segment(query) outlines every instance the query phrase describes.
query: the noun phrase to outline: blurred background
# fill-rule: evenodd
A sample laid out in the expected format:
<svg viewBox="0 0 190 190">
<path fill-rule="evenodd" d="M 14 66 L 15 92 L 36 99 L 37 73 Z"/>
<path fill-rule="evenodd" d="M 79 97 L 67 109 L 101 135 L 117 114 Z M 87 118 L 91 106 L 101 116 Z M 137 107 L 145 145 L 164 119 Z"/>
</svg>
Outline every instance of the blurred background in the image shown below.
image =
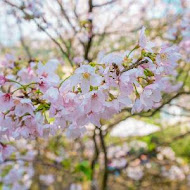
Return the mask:
<svg viewBox="0 0 190 190">
<path fill-rule="evenodd" d="M 137 44 L 140 29 L 145 25 L 147 34 L 152 41 L 159 45 L 163 43 L 177 45 L 180 49 L 182 56 L 176 77 L 176 81 L 184 82 L 182 90 L 165 95 L 161 106 L 152 111 L 132 115 L 129 110 L 124 110 L 109 121 L 105 121 L 101 129 L 89 124 L 87 132 L 83 138 L 74 140 L 67 139 L 63 133 L 48 139 L 36 139 L 30 142 L 24 139 L 14 142 L 18 151 L 13 159 L 0 164 L 0 189 L 62 190 L 127 190 L 146 190 L 190 190 L 190 82 L 189 74 L 190 64 L 190 0 L 184 0 L 0 0 L 0 60 L 4 59 L 5 54 L 13 54 L 15 60 L 23 60 L 27 63 L 38 60 L 45 61 L 52 58 L 57 58 L 61 62 L 60 76 L 64 79 L 72 73 L 73 69 L 77 67 L 83 62 L 89 62 L 97 59 L 99 53 L 131 50 Z M 14 185 L 19 181 L 20 187 Z"/>
</svg>

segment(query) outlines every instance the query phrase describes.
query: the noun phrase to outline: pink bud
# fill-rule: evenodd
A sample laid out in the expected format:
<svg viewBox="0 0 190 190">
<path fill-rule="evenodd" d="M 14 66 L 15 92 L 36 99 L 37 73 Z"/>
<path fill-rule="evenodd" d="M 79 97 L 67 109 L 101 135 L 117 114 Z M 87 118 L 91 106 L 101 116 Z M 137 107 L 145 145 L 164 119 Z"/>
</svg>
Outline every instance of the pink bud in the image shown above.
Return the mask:
<svg viewBox="0 0 190 190">
<path fill-rule="evenodd" d="M 2 75 L 0 75 L 0 85 L 4 85 L 7 81 L 7 79 Z"/>
</svg>

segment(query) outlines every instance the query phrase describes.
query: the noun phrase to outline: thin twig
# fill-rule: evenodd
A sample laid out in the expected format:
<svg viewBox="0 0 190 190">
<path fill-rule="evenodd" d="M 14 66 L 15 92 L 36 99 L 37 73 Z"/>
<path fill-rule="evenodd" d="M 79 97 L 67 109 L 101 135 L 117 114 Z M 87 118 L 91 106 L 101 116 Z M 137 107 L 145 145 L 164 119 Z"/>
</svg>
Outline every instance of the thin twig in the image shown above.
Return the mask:
<svg viewBox="0 0 190 190">
<path fill-rule="evenodd" d="M 129 66 L 125 69 L 120 72 L 123 73 L 132 69 L 136 68 L 141 65 L 149 62 L 148 61 L 147 59 L 144 60 L 138 59 L 135 63 Z"/>
<path fill-rule="evenodd" d="M 96 8 L 105 6 L 110 5 L 118 1 L 119 0 L 113 0 L 100 4 L 99 4 L 94 5 L 92 6 Z"/>
</svg>

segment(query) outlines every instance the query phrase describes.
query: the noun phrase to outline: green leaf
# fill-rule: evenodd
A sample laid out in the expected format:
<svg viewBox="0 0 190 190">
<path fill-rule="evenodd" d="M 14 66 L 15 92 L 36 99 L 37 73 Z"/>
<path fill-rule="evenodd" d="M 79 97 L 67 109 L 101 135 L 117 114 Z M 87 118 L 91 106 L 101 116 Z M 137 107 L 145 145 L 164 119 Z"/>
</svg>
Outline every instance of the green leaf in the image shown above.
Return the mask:
<svg viewBox="0 0 190 190">
<path fill-rule="evenodd" d="M 154 73 L 148 69 L 145 69 L 144 72 L 145 75 L 149 77 L 154 76 Z"/>
<path fill-rule="evenodd" d="M 91 176 L 91 172 L 92 172 L 88 161 L 83 161 L 77 165 L 75 169 L 76 172 L 82 172 L 85 176 L 87 179 L 88 180 L 90 180 Z"/>
<path fill-rule="evenodd" d="M 93 67 L 95 67 L 97 63 L 95 62 L 90 62 L 89 65 Z"/>
<path fill-rule="evenodd" d="M 5 177 L 9 172 L 12 168 L 12 165 L 7 165 L 7 166 L 3 168 L 3 172 L 1 174 L 2 177 Z"/>
<path fill-rule="evenodd" d="M 42 104 L 40 104 L 36 109 L 36 111 L 42 111 L 40 110 L 44 111 L 49 110 L 50 106 L 50 104 L 46 103 Z"/>
</svg>

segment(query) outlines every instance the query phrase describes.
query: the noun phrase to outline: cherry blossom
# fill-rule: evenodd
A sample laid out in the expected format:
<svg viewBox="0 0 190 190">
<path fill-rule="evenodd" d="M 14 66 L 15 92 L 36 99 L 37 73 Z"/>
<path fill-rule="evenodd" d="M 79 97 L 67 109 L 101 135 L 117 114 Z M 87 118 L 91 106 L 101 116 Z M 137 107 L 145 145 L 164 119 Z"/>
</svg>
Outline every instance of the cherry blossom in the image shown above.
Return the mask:
<svg viewBox="0 0 190 190">
<path fill-rule="evenodd" d="M 0 105 L 0 111 L 4 111 L 3 112 L 10 110 L 14 105 L 12 97 L 13 96 L 9 93 L 4 93 L 0 92 L 0 103 L 1 107 Z"/>
<path fill-rule="evenodd" d="M 12 54 L 6 54 L 5 56 L 5 60 L 2 61 L 2 65 L 8 68 L 14 68 L 14 64 L 15 58 Z"/>
<path fill-rule="evenodd" d="M 102 81 L 102 77 L 96 74 L 95 72 L 95 68 L 91 66 L 87 65 L 82 65 L 80 68 L 76 69 L 75 73 L 76 74 L 72 76 L 71 81 L 72 79 L 72 84 L 76 86 L 78 84 L 80 84 L 80 86 L 82 90 L 83 93 L 85 93 L 89 91 L 90 90 L 90 86 L 98 86 L 100 85 Z"/>
<path fill-rule="evenodd" d="M 139 100 L 141 99 L 136 99 L 134 104 L 132 108 L 132 111 L 131 111 L 133 115 L 136 111 L 138 113 L 142 111 L 144 107 L 141 101 Z"/>
<path fill-rule="evenodd" d="M 178 52 L 178 48 L 173 46 L 174 47 L 169 47 L 164 45 L 161 49 L 160 53 L 157 55 L 156 60 L 158 64 L 169 64 L 171 65 L 176 63 L 180 58 L 181 57 L 179 53 Z"/>
<path fill-rule="evenodd" d="M 10 156 L 15 150 L 15 148 L 13 146 L 9 145 L 7 145 L 0 143 L 0 162 L 4 161 L 4 160 Z"/>
<path fill-rule="evenodd" d="M 139 46 L 143 49 L 146 49 L 144 50 L 148 51 L 152 53 L 153 52 L 152 48 L 154 47 L 154 44 L 151 42 L 147 40 L 145 33 L 146 28 L 144 27 L 143 26 L 140 32 Z"/>
<path fill-rule="evenodd" d="M 6 138 L 21 139 L 19 138 L 33 139 L 37 137 L 47 138 L 65 130 L 68 137 L 73 138 L 81 137 L 86 131 L 86 125 L 91 124 L 101 128 L 101 120 L 108 120 L 121 111 L 126 108 L 131 110 L 132 114 L 137 112 L 146 111 L 156 108 L 162 100 L 162 94 L 168 92 L 172 92 L 179 89 L 182 84 L 175 84 L 171 77 L 176 75 L 176 71 L 177 63 L 180 58 L 179 49 L 173 46 L 162 46 L 160 52 L 153 52 L 152 43 L 148 42 L 144 33 L 146 28 L 142 27 L 139 43 L 132 51 L 126 51 L 118 53 L 112 53 L 108 54 L 100 53 L 97 60 L 89 63 L 84 62 L 75 70 L 71 76 L 62 80 L 62 76 L 56 74 L 60 63 L 56 60 L 51 60 L 46 63 L 38 62 L 32 62 L 27 66 L 19 69 L 16 76 L 10 68 L 12 78 L 2 75 L 1 85 L 3 90 L 0 91 L 0 136 L 5 136 Z M 9 55 L 9 60 L 14 64 L 14 57 Z M 138 51 L 140 55 L 133 54 L 133 51 Z M 139 52 L 139 45 L 144 51 Z"/>
<path fill-rule="evenodd" d="M 153 106 L 154 108 L 154 104 L 160 102 L 161 100 L 162 99 L 160 90 L 158 85 L 156 84 L 152 84 L 150 85 L 145 87 L 145 89 L 144 89 L 142 94 L 140 96 L 140 100 L 142 104 L 143 105 L 145 110 L 148 110 L 152 108 Z"/>
<path fill-rule="evenodd" d="M 41 90 L 47 90 L 47 88 L 53 86 L 51 85 L 56 85 L 58 84 L 60 79 L 59 80 L 59 76 L 55 73 L 56 69 L 57 71 L 58 65 L 59 64 L 57 60 L 51 60 L 49 61 L 45 64 L 45 65 L 41 63 L 38 63 L 38 67 L 37 72 L 36 70 L 38 76 L 37 81 L 38 82 L 40 87 L 41 87 Z"/>
<path fill-rule="evenodd" d="M 29 99 L 24 98 L 26 99 L 22 99 L 18 100 L 20 99 L 16 99 L 14 100 L 15 108 L 15 115 L 20 116 L 20 117 L 23 116 L 23 115 L 28 113 L 28 114 L 32 115 L 34 114 L 33 111 L 34 113 L 34 108 L 32 104 L 32 101 Z"/>
</svg>

